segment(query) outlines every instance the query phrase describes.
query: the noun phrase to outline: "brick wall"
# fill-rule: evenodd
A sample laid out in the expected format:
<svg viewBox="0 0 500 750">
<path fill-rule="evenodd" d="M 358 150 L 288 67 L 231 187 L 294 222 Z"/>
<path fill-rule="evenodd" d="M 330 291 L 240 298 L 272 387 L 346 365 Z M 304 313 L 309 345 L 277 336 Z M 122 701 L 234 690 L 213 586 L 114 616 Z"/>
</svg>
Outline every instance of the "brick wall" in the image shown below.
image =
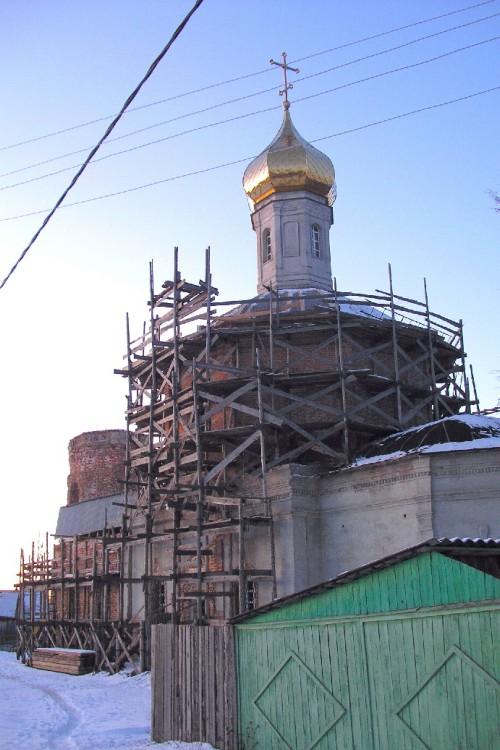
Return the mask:
<svg viewBox="0 0 500 750">
<path fill-rule="evenodd" d="M 86 620 L 91 618 L 93 609 L 93 617 L 98 620 L 116 620 L 119 616 L 119 583 L 109 583 L 105 595 L 105 585 L 103 581 L 95 581 L 94 602 L 92 602 L 92 575 L 94 570 L 97 577 L 105 574 L 105 568 L 102 538 L 90 538 L 77 540 L 75 549 L 75 540 L 66 540 L 54 545 L 54 556 L 52 564 L 52 576 L 57 583 L 54 587 L 54 616 L 59 619 L 68 620 L 77 619 Z M 120 546 L 107 544 L 106 549 L 107 562 L 106 569 L 108 574 L 116 574 L 120 572 Z"/>
<path fill-rule="evenodd" d="M 119 493 L 123 491 L 123 486 L 120 482 L 124 477 L 124 468 L 126 437 L 126 430 L 107 430 L 83 433 L 69 442 L 69 457 L 70 473 L 68 477 L 68 487 L 67 504 L 69 505 L 82 501 Z"/>
</svg>

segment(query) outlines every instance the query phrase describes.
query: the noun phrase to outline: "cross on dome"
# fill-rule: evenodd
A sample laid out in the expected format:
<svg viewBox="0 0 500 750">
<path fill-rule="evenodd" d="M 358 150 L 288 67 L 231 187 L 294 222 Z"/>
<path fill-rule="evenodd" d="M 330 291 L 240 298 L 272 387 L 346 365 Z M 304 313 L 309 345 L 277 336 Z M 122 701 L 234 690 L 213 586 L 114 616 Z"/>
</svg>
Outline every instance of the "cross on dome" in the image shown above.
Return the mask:
<svg viewBox="0 0 500 750">
<path fill-rule="evenodd" d="M 279 90 L 279 95 L 283 96 L 284 94 L 283 109 L 288 110 L 290 106 L 290 103 L 288 99 L 288 90 L 293 88 L 293 84 L 287 82 L 287 71 L 289 70 L 296 73 L 300 73 L 300 69 L 289 66 L 286 61 L 287 56 L 286 51 L 282 53 L 283 62 L 278 62 L 271 59 L 270 64 L 278 66 L 282 68 L 284 77 L 284 88 L 281 90 Z"/>
</svg>

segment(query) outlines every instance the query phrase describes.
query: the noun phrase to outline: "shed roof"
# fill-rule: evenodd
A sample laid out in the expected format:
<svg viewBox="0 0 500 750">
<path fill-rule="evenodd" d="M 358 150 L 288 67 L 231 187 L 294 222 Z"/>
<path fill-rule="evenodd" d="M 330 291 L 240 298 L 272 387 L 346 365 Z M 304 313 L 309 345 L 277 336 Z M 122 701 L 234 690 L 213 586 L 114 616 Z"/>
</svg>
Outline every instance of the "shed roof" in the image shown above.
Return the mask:
<svg viewBox="0 0 500 750">
<path fill-rule="evenodd" d="M 249 612 L 231 618 L 230 623 L 239 623 L 261 615 L 289 604 L 299 602 L 338 587 L 352 583 L 372 574 L 391 567 L 401 562 L 432 552 L 437 552 L 500 579 L 500 539 L 485 539 L 433 538 L 362 566 L 342 573 L 335 577 L 324 582 L 287 596 L 283 597 Z"/>
<path fill-rule="evenodd" d="M 73 536 L 101 531 L 105 528 L 116 528 L 121 526 L 123 510 L 117 503 L 124 503 L 124 496 L 119 494 L 84 501 L 68 506 L 60 507 L 55 536 Z"/>
</svg>

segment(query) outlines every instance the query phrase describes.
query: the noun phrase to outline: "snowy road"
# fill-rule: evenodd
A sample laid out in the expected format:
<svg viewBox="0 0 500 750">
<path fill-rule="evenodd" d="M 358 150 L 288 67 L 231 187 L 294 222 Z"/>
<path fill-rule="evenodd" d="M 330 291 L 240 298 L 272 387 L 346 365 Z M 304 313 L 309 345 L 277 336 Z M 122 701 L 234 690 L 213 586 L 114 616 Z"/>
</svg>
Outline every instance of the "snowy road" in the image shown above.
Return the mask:
<svg viewBox="0 0 500 750">
<path fill-rule="evenodd" d="M 210 745 L 198 743 L 191 744 L 178 742 L 152 743 L 149 734 L 150 712 L 150 683 L 149 674 L 128 677 L 122 674 L 111 676 L 103 673 L 77 677 L 28 668 L 17 661 L 14 654 L 0 652 L 0 750 L 115 750 L 143 750 L 150 748 L 193 750 L 212 750 Z"/>
</svg>

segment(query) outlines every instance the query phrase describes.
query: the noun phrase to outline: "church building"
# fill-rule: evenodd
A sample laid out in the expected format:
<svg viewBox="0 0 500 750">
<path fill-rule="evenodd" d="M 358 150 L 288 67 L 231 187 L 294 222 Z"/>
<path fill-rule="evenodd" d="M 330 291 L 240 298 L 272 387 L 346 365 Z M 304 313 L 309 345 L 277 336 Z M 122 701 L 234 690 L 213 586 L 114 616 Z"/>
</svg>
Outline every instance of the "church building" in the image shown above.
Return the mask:
<svg viewBox="0 0 500 750">
<path fill-rule="evenodd" d="M 499 477 L 500 455 L 500 420 L 472 413 L 461 325 L 429 310 L 428 302 L 409 301 L 393 292 L 372 294 L 342 293 L 333 279 L 330 242 L 336 188 L 333 161 L 301 137 L 292 121 L 285 80 L 283 122 L 274 140 L 246 168 L 243 179 L 256 240 L 257 292 L 252 299 L 224 305 L 212 280 L 208 250 L 203 281 L 192 283 L 181 276 L 177 249 L 171 279 L 156 285 L 152 267 L 149 325 L 137 339 L 129 339 L 124 366 L 117 371 L 129 384 L 126 430 L 84 434 L 77 439 L 92 456 L 110 442 L 111 465 L 90 457 L 99 491 L 83 476 L 82 462 L 74 462 L 68 482 L 68 505 L 61 509 L 56 534 L 60 541 L 47 582 L 47 619 L 58 620 L 219 624 L 234 616 L 430 538 L 500 537 Z M 116 479 L 117 462 L 124 465 L 123 477 Z"/>
</svg>

